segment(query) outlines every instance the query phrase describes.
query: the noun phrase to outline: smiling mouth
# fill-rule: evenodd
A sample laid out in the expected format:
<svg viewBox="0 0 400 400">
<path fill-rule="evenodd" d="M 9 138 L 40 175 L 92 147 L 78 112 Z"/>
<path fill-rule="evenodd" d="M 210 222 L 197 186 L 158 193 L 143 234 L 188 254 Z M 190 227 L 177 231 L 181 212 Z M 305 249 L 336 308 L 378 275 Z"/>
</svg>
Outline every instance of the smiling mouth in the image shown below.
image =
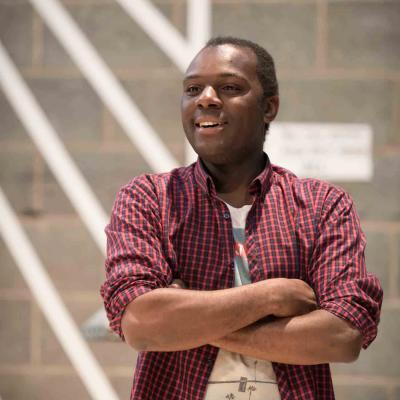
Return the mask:
<svg viewBox="0 0 400 400">
<path fill-rule="evenodd" d="M 198 128 L 206 128 L 204 129 L 210 128 L 214 128 L 223 126 L 227 123 L 223 122 L 220 123 L 216 122 L 201 122 L 199 123 L 195 123 L 195 126 Z"/>
</svg>

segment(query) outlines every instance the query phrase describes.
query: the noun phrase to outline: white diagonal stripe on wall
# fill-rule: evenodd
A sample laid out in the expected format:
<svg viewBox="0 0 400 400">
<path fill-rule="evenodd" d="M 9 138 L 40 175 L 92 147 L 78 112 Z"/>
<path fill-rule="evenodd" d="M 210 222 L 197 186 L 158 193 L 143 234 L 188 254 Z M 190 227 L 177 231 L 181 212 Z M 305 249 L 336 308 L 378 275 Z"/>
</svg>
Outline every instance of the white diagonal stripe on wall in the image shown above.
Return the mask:
<svg viewBox="0 0 400 400">
<path fill-rule="evenodd" d="M 194 53 L 200 50 L 205 44 L 211 35 L 211 4 L 210 0 L 187 0 L 187 25 L 188 39 L 193 49 Z"/>
<path fill-rule="evenodd" d="M 104 228 L 108 219 L 98 200 L 65 148 L 62 142 L 19 73 L 0 42 L 0 82 L 5 94 L 28 133 L 46 161 L 55 177 L 74 207 L 78 214 L 85 224 L 103 255 L 105 254 L 105 241 Z"/>
<path fill-rule="evenodd" d="M 83 339 L 77 327 L 65 306 L 28 238 L 27 237 L 3 192 L 0 187 L 0 232 L 28 286 L 31 290 L 36 301 L 58 339 L 65 352 L 81 378 L 92 399 L 97 400 L 119 400 L 103 371 L 86 343 Z"/>
<path fill-rule="evenodd" d="M 197 51 L 206 43 L 211 34 L 211 4 L 209 0 L 187 0 L 187 26 L 188 38 L 186 41 L 176 29 L 159 11 L 153 4 L 146 0 L 138 0 L 134 2 L 130 0 L 116 0 L 132 18 L 155 42 L 170 58 L 181 71 L 184 72 Z M 190 145 L 185 139 L 185 163 L 188 164 L 194 161 L 197 156 Z"/>
<path fill-rule="evenodd" d="M 117 400 L 115 392 L 79 332 L 58 295 L 43 266 L 21 228 L 4 195 L 0 191 L 0 229 L 7 245 L 28 285 L 42 310 L 60 343 L 76 369 L 93 399 L 98 400 L 102 399 Z M 4 48 L 0 42 L 0 83 L 7 98 L 30 136 L 36 145 L 69 199 L 87 227 L 103 255 L 105 254 L 105 236 L 103 232 L 107 220 L 106 215 L 100 204 L 64 147 L 57 134 L 16 69 Z"/>
<path fill-rule="evenodd" d="M 121 6 L 141 27 L 160 48 L 175 64 L 181 71 L 185 71 L 194 54 L 194 49 L 191 42 L 184 39 L 177 29 L 172 25 L 152 3 L 146 0 L 116 0 Z"/>
<path fill-rule="evenodd" d="M 57 0 L 29 0 L 76 64 L 102 100 L 106 105 L 154 172 L 161 172 L 168 171 L 178 166 L 178 162 L 173 156 L 146 119 L 95 49 L 64 8 Z"/>
</svg>

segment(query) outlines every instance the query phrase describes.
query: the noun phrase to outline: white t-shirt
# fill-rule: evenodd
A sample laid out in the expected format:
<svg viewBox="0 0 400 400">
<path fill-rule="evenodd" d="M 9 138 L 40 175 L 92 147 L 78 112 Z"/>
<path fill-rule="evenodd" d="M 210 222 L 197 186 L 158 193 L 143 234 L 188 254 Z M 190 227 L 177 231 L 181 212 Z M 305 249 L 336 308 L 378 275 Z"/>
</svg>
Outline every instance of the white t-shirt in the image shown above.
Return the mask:
<svg viewBox="0 0 400 400">
<path fill-rule="evenodd" d="M 281 400 L 277 385 L 276 378 L 272 365 L 270 361 L 259 360 L 236 353 L 234 353 L 220 349 L 217 358 L 210 376 L 205 397 L 205 400 Z M 227 204 L 231 215 L 232 224 L 235 243 L 235 286 L 239 286 L 251 283 L 245 244 L 245 231 L 246 219 L 252 205 L 246 205 L 240 208 L 235 208 Z"/>
</svg>

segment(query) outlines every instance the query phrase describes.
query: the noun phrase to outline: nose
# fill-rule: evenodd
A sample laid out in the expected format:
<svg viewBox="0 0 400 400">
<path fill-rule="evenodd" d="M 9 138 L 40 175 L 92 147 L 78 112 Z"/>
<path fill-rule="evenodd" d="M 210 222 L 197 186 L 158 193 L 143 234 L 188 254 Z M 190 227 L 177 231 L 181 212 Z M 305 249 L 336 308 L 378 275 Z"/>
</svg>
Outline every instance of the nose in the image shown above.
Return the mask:
<svg viewBox="0 0 400 400">
<path fill-rule="evenodd" d="M 197 106 L 201 108 L 220 108 L 222 104 L 222 102 L 218 95 L 217 91 L 211 86 L 206 86 L 198 97 L 197 100 Z"/>
</svg>

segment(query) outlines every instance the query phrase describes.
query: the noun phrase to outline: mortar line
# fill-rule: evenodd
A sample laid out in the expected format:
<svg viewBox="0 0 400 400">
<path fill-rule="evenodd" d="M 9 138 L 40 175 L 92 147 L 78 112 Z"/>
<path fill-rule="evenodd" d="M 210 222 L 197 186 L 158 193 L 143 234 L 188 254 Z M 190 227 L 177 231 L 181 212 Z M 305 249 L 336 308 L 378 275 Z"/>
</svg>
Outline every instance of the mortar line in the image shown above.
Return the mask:
<svg viewBox="0 0 400 400">
<path fill-rule="evenodd" d="M 32 66 L 35 67 L 39 67 L 39 68 L 43 66 L 43 32 L 44 28 L 43 23 L 40 17 L 35 10 L 33 10 L 32 25 Z"/>
<path fill-rule="evenodd" d="M 99 294 L 97 290 L 89 290 L 87 291 L 70 289 L 70 290 L 61 291 L 60 293 L 63 299 L 67 302 L 81 302 L 92 305 L 98 304 L 99 305 L 101 304 L 101 300 L 99 298 Z M 28 301 L 32 300 L 32 296 L 27 289 L 9 289 L 0 289 L 0 300 L 13 301 Z"/>
<path fill-rule="evenodd" d="M 396 82 L 394 85 L 393 95 L 392 106 L 392 123 L 394 137 L 395 136 L 400 134 L 400 82 Z"/>
<path fill-rule="evenodd" d="M 370 386 L 392 386 L 398 384 L 398 377 L 396 376 L 390 377 L 382 375 L 367 374 L 359 375 L 353 375 L 349 373 L 347 374 L 341 373 L 343 374 L 333 374 L 333 381 L 334 385 L 349 386 L 355 385 Z"/>
<path fill-rule="evenodd" d="M 42 361 L 41 352 L 41 314 L 37 305 L 35 301 L 31 301 L 31 344 L 30 342 L 31 348 L 31 361 L 32 365 L 36 367 L 40 365 Z"/>
<path fill-rule="evenodd" d="M 314 4 L 316 0 L 249 0 L 245 1 L 250 5 L 256 5 L 261 4 L 259 5 L 280 4 Z M 215 4 L 225 4 L 230 5 L 239 4 L 243 4 L 243 0 L 213 0 L 214 5 Z"/>
<path fill-rule="evenodd" d="M 111 116 L 108 110 L 108 108 L 103 105 L 102 104 L 101 111 L 101 146 L 100 148 L 105 150 L 108 148 L 108 144 L 114 140 L 115 136 L 115 124 L 114 124 Z"/>
<path fill-rule="evenodd" d="M 391 386 L 386 388 L 387 390 L 386 395 L 387 393 L 387 400 L 398 400 L 398 398 L 396 396 L 396 385 L 391 385 Z"/>
<path fill-rule="evenodd" d="M 399 283 L 399 260 L 400 262 L 399 256 L 400 256 L 398 248 L 397 237 L 395 233 L 391 233 L 389 237 L 390 245 L 389 256 L 390 254 L 389 261 L 389 297 L 394 298 L 399 298 L 399 291 L 398 287 Z"/>
<path fill-rule="evenodd" d="M 33 170 L 32 193 L 32 206 L 34 212 L 41 212 L 44 208 L 44 162 L 42 157 L 40 153 L 36 147 L 35 150 L 33 164 Z"/>
<path fill-rule="evenodd" d="M 71 366 L 66 365 L 52 364 L 41 365 L 39 369 L 36 365 L 24 364 L 16 366 L 14 365 L 5 364 L 0 366 L 0 374 L 11 374 L 20 375 L 41 376 L 45 375 L 50 376 L 58 376 L 62 375 L 73 376 L 77 376 L 75 369 Z"/>
<path fill-rule="evenodd" d="M 316 52 L 315 56 L 316 70 L 322 70 L 322 71 L 326 69 L 326 58 L 327 42 L 327 38 L 328 34 L 327 29 L 328 17 L 327 19 L 328 10 L 328 6 L 325 0 L 316 0 L 316 8 L 317 12 L 316 17 Z"/>
<path fill-rule="evenodd" d="M 400 231 L 400 222 L 396 222 L 377 220 L 367 220 L 363 219 L 362 221 L 362 225 L 363 229 L 375 232 L 384 233 L 396 233 Z"/>
<path fill-rule="evenodd" d="M 150 79 L 154 78 L 159 79 L 165 79 L 166 76 L 173 78 L 181 78 L 181 73 L 175 68 L 171 67 L 147 68 L 147 69 L 140 67 L 118 67 L 113 69 L 113 72 L 116 77 L 121 80 L 131 80 Z M 45 68 L 27 67 L 21 69 L 22 76 L 26 79 L 33 78 L 48 80 L 55 79 L 77 79 L 84 80 L 79 70 L 72 67 L 54 66 L 46 66 Z"/>
<path fill-rule="evenodd" d="M 351 68 L 347 69 L 327 67 L 324 69 L 309 68 L 297 69 L 294 73 L 292 69 L 282 66 L 279 74 L 281 80 L 289 79 L 300 80 L 298 79 L 313 80 L 335 80 L 339 79 L 348 80 L 366 80 L 370 79 L 377 80 L 383 80 L 391 82 L 400 83 L 400 71 L 392 69 L 367 69 Z M 119 67 L 113 69 L 114 76 L 123 81 L 128 80 L 136 80 L 165 79 L 165 75 L 176 79 L 181 79 L 182 75 L 175 67 L 165 67 L 146 69 L 138 67 L 136 68 L 127 68 Z M 54 79 L 83 79 L 81 73 L 76 69 L 68 67 L 64 67 L 48 66 L 41 68 L 35 67 L 21 67 L 22 76 L 27 79 L 32 78 L 43 79 L 47 80 Z"/>
<path fill-rule="evenodd" d="M 181 28 L 183 28 L 183 34 L 186 38 L 187 36 L 187 32 L 185 28 L 186 24 L 186 12 L 184 12 L 183 8 L 183 4 L 181 0 L 172 0 L 171 7 L 171 20 L 173 25 L 180 31 Z"/>
</svg>

